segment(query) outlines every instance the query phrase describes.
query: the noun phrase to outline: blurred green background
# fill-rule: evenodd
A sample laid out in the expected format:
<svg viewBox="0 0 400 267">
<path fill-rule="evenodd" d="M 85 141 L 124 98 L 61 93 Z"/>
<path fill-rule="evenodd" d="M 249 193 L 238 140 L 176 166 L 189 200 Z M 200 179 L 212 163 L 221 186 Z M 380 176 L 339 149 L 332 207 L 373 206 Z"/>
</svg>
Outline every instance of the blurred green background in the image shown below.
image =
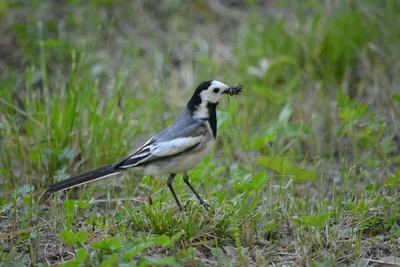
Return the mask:
<svg viewBox="0 0 400 267">
<path fill-rule="evenodd" d="M 400 164 L 400 2 L 395 0 L 316 0 L 292 1 L 221 0 L 217 1 L 195 0 L 136 1 L 108 0 L 30 1 L 0 0 L 0 205 L 2 212 L 0 227 L 0 243 L 4 251 L 0 257 L 1 263 L 42 264 L 61 262 L 68 251 L 82 248 L 80 244 L 60 239 L 60 231 L 92 233 L 89 226 L 101 228 L 102 236 L 130 236 L 120 241 L 124 248 L 133 237 L 153 248 L 161 244 L 144 240 L 138 233 L 166 235 L 171 243 L 168 248 L 148 251 L 149 259 L 135 253 L 133 263 L 152 265 L 155 257 L 168 256 L 164 264 L 212 265 L 285 264 L 331 265 L 374 264 L 367 260 L 400 256 L 399 204 Z M 200 210 L 192 221 L 175 209 L 164 178 L 143 178 L 126 175 L 62 195 L 63 208 L 58 197 L 43 202 L 37 198 L 47 185 L 70 175 L 119 160 L 160 130 L 169 125 L 182 111 L 196 86 L 202 81 L 216 79 L 231 85 L 242 84 L 244 89 L 242 96 L 221 100 L 218 113 L 218 138 L 214 154 L 190 173 L 193 184 L 215 208 L 217 213 L 204 219 Z M 122 263 L 121 250 L 106 250 L 95 246 L 96 253 L 73 266 Z M 139 222 L 117 208 L 122 202 L 127 210 L 138 209 L 147 220 Z M 181 198 L 195 201 L 179 177 L 175 183 Z M 115 225 L 132 220 L 134 232 L 131 236 Z M 156 228 L 157 222 L 166 218 L 179 221 Z M 147 205 L 147 196 L 152 196 L 155 206 Z M 183 235 L 172 239 L 172 234 L 181 231 Z M 185 224 L 198 228 L 192 233 Z M 130 198 L 140 201 L 144 206 L 131 202 Z M 107 226 L 96 224 L 101 218 Z M 26 229 L 22 236 L 14 231 Z M 44 250 L 43 242 L 52 246 Z M 202 237 L 194 242 L 193 235 Z M 75 223 L 68 219 L 72 213 Z"/>
</svg>

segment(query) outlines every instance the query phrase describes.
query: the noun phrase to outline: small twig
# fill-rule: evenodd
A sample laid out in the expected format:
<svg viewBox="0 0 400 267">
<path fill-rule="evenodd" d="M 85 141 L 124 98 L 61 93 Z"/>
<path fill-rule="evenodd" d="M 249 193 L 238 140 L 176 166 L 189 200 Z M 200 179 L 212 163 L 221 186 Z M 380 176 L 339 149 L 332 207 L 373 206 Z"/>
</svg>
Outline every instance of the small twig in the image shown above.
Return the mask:
<svg viewBox="0 0 400 267">
<path fill-rule="evenodd" d="M 369 261 L 382 264 L 389 265 L 398 266 L 400 265 L 400 261 L 398 262 L 391 262 L 379 260 L 370 259 L 362 258 L 360 259 L 363 260 L 370 262 Z"/>
<path fill-rule="evenodd" d="M 0 234 L 0 239 L 16 236 L 23 233 L 29 232 L 36 228 L 37 227 L 31 227 L 29 228 L 20 230 L 6 233 L 2 234 Z"/>
</svg>

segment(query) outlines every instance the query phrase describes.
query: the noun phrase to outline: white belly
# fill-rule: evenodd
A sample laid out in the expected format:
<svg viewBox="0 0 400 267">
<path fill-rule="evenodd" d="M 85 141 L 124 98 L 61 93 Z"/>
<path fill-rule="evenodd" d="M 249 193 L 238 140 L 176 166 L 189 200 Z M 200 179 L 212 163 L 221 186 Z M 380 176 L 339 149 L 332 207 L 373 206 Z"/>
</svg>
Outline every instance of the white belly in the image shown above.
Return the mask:
<svg viewBox="0 0 400 267">
<path fill-rule="evenodd" d="M 150 176 L 158 176 L 170 174 L 175 173 L 181 173 L 189 170 L 193 168 L 204 160 L 210 153 L 214 147 L 215 141 L 212 137 L 209 139 L 204 141 L 204 143 L 200 144 L 199 147 L 187 153 L 184 153 L 178 156 L 174 157 L 167 158 L 167 159 L 154 162 L 154 164 L 151 163 L 143 168 L 143 174 Z"/>
</svg>

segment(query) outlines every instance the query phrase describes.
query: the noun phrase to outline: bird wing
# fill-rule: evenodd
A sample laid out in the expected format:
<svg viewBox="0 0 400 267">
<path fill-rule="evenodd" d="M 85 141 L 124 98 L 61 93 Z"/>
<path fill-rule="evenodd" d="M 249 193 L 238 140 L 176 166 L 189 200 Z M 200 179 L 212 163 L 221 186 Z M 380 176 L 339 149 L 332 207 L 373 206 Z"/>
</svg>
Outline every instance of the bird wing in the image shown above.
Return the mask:
<svg viewBox="0 0 400 267">
<path fill-rule="evenodd" d="M 159 134 L 153 137 L 137 150 L 115 166 L 115 168 L 119 168 L 126 169 L 146 164 L 162 158 L 174 156 L 191 150 L 198 146 L 204 139 L 204 134 L 206 131 L 206 126 L 201 122 L 196 122 L 180 130 L 181 135 L 176 137 L 176 134 L 168 134 L 171 133 L 176 133 L 176 131 L 167 128 Z"/>
</svg>

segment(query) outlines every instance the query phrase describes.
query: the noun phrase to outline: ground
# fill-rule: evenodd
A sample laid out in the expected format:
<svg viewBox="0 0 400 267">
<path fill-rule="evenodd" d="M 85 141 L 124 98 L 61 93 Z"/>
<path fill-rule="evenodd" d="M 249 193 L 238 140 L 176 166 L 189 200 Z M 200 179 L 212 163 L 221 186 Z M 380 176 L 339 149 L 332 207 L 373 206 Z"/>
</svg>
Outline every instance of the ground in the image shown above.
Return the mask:
<svg viewBox="0 0 400 267">
<path fill-rule="evenodd" d="M 400 2 L 367 0 L 243 1 L 238 0 L 208 1 L 193 0 L 139 1 L 106 0 L 32 1 L 2 0 L 0 10 L 0 265 L 9 266 L 137 266 L 157 265 L 170 266 L 261 266 L 273 265 L 340 266 L 393 266 L 400 262 L 400 88 Z M 166 185 L 166 177 L 139 177 L 128 173 L 49 197 L 42 193 L 48 185 L 74 174 L 117 161 L 169 124 L 180 114 L 198 83 L 214 78 L 230 85 L 243 84 L 242 96 L 223 98 L 218 108 L 218 135 L 214 153 L 189 173 L 191 182 L 212 207 L 208 212 L 204 210 L 178 175 L 174 185 L 179 197 L 186 204 L 184 212 L 179 211 Z"/>
</svg>

